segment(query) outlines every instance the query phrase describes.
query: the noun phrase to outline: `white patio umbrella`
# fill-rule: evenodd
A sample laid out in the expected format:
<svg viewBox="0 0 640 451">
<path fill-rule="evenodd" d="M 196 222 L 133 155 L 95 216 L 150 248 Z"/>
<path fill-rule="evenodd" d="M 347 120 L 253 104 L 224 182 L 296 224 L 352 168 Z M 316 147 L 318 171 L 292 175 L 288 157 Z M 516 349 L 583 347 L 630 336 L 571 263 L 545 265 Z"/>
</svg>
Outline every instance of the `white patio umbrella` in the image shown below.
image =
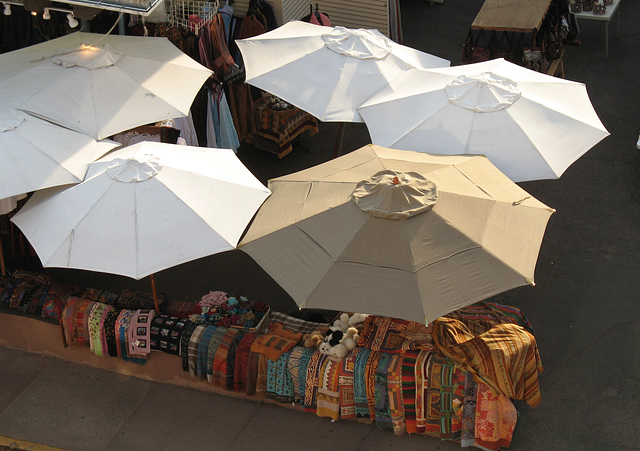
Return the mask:
<svg viewBox="0 0 640 451">
<path fill-rule="evenodd" d="M 236 41 L 241 52 L 245 67 L 246 82 L 260 88 L 285 100 L 325 122 L 363 122 L 356 108 L 382 88 L 391 80 L 410 68 L 427 68 L 449 66 L 450 61 L 393 42 L 376 30 L 321 26 L 300 21 L 291 21 L 276 29 L 253 37 Z"/>
<path fill-rule="evenodd" d="M 170 267 L 216 253 L 234 249 L 247 224 L 270 192 L 240 161 L 232 150 L 183 146 L 152 142 L 142 142 L 113 152 L 90 165 L 85 181 L 69 188 L 38 191 L 11 220 L 21 229 L 38 255 L 44 267 L 75 268 L 121 275 L 139 279 Z"/>
<path fill-rule="evenodd" d="M 323 164 L 269 181 L 272 196 L 262 205 L 238 247 L 250 255 L 294 300 L 300 307 L 352 311 L 424 322 L 430 322 L 449 312 L 518 286 L 533 283 L 535 266 L 545 229 L 553 210 L 532 197 L 493 166 L 485 156 L 444 156 L 390 149 L 369 145 Z"/>
<path fill-rule="evenodd" d="M 391 148 L 441 154 L 484 154 L 503 172 L 515 182 L 558 178 L 575 161 L 609 134 L 595 112 L 584 84 L 554 77 L 530 70 L 502 59 L 496 59 L 485 62 L 438 69 L 410 70 L 391 81 L 388 86 L 357 108 L 364 119 L 374 144 Z"/>
<path fill-rule="evenodd" d="M 97 141 L 88 136 L 59 126 L 17 110 L 0 110 L 0 199 L 7 198 L 54 186 L 80 183 L 84 178 L 89 164 L 120 145 L 116 141 L 106 140 Z"/>
<path fill-rule="evenodd" d="M 101 139 L 138 126 L 171 118 L 187 116 L 194 97 L 212 72 L 182 52 L 166 38 L 111 35 L 77 32 L 56 39 L 0 55 L 0 109 L 18 108 L 97 139 Z"/>
</svg>

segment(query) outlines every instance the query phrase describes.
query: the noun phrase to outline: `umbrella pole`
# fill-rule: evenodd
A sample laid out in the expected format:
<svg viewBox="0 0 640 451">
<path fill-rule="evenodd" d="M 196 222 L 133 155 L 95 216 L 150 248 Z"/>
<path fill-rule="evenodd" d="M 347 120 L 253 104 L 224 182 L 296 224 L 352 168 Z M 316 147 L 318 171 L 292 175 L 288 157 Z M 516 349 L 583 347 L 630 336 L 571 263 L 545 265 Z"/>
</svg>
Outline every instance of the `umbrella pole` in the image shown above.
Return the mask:
<svg viewBox="0 0 640 451">
<path fill-rule="evenodd" d="M 151 274 L 150 277 L 152 290 L 154 302 L 156 313 L 160 313 L 158 298 L 156 285 L 154 275 L 155 274 Z"/>
<path fill-rule="evenodd" d="M 334 151 L 333 158 L 335 158 L 341 155 L 342 150 L 345 131 L 345 124 L 344 122 L 340 122 L 338 126 L 337 136 L 335 145 L 334 146 Z"/>
<path fill-rule="evenodd" d="M 2 244 L 2 239 L 0 235 L 0 262 L 1 276 L 6 276 L 6 267 L 3 249 Z"/>
</svg>

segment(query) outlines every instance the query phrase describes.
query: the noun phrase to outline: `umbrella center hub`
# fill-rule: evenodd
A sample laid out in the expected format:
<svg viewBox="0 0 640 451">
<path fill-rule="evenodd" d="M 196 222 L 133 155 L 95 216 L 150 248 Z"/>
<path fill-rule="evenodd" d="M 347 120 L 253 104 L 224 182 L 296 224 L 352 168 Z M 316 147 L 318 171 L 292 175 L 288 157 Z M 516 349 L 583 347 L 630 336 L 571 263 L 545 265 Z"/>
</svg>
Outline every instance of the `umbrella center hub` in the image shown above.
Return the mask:
<svg viewBox="0 0 640 451">
<path fill-rule="evenodd" d="M 24 122 L 25 118 L 23 115 L 19 115 L 16 110 L 6 110 L 0 112 L 0 133 L 7 132 L 13 130 L 17 128 Z"/>
<path fill-rule="evenodd" d="M 125 159 L 114 159 L 111 164 L 107 167 L 107 173 L 110 178 L 117 181 L 125 183 L 133 183 L 145 181 L 156 176 L 162 167 L 161 161 L 155 156 L 148 154 L 144 154 Z"/>
<path fill-rule="evenodd" d="M 339 54 L 358 59 L 384 59 L 392 50 L 391 43 L 389 39 L 382 35 L 376 34 L 370 30 L 362 29 L 348 29 L 337 25 L 332 32 L 322 35 L 325 46 L 329 49 Z"/>
<path fill-rule="evenodd" d="M 352 195 L 352 199 L 361 210 L 375 217 L 400 220 L 408 218 L 432 209 L 438 199 L 438 191 L 436 185 L 420 174 L 415 172 L 405 172 L 389 170 L 384 170 L 375 174 L 370 178 L 358 183 Z"/>
<path fill-rule="evenodd" d="M 521 97 L 521 92 L 517 87 L 517 83 L 507 78 L 490 73 L 483 73 L 478 75 L 468 76 L 462 75 L 458 77 L 445 87 L 446 92 L 451 103 L 466 109 L 478 112 L 490 112 L 499 111 L 508 108 Z"/>
<path fill-rule="evenodd" d="M 104 48 L 82 45 L 79 48 L 65 51 L 51 58 L 52 62 L 65 68 L 78 67 L 82 67 L 89 70 L 99 69 L 114 66 L 123 55 L 117 51 L 112 47 L 106 44 Z"/>
</svg>

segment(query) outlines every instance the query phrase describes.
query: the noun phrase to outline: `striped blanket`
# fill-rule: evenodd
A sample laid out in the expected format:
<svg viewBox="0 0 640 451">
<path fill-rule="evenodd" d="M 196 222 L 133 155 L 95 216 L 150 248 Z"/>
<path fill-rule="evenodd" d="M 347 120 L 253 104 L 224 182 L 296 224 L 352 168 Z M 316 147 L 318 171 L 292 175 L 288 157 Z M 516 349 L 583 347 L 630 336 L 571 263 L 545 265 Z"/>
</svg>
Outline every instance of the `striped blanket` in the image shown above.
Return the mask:
<svg viewBox="0 0 640 451">
<path fill-rule="evenodd" d="M 474 373 L 477 381 L 485 383 L 508 398 L 523 400 L 532 407 L 538 405 L 541 399 L 539 386 L 538 375 L 543 369 L 535 337 L 523 327 L 512 323 L 498 324 L 476 337 L 464 323 L 455 319 L 442 317 L 434 322 L 434 339 L 440 351 L 456 362 Z"/>
</svg>

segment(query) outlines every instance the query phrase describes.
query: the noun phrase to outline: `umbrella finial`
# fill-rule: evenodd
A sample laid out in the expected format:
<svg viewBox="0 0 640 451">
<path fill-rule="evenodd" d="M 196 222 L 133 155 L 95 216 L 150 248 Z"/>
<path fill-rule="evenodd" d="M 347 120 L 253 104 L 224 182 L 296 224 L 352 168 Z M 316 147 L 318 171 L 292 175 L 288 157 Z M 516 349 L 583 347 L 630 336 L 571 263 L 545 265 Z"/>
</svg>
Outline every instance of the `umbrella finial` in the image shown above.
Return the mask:
<svg viewBox="0 0 640 451">
<path fill-rule="evenodd" d="M 402 220 L 431 209 L 438 199 L 438 192 L 435 184 L 418 173 L 385 170 L 374 174 L 371 178 L 361 181 L 356 187 L 352 195 L 352 199 L 361 210 L 375 217 Z"/>
</svg>

